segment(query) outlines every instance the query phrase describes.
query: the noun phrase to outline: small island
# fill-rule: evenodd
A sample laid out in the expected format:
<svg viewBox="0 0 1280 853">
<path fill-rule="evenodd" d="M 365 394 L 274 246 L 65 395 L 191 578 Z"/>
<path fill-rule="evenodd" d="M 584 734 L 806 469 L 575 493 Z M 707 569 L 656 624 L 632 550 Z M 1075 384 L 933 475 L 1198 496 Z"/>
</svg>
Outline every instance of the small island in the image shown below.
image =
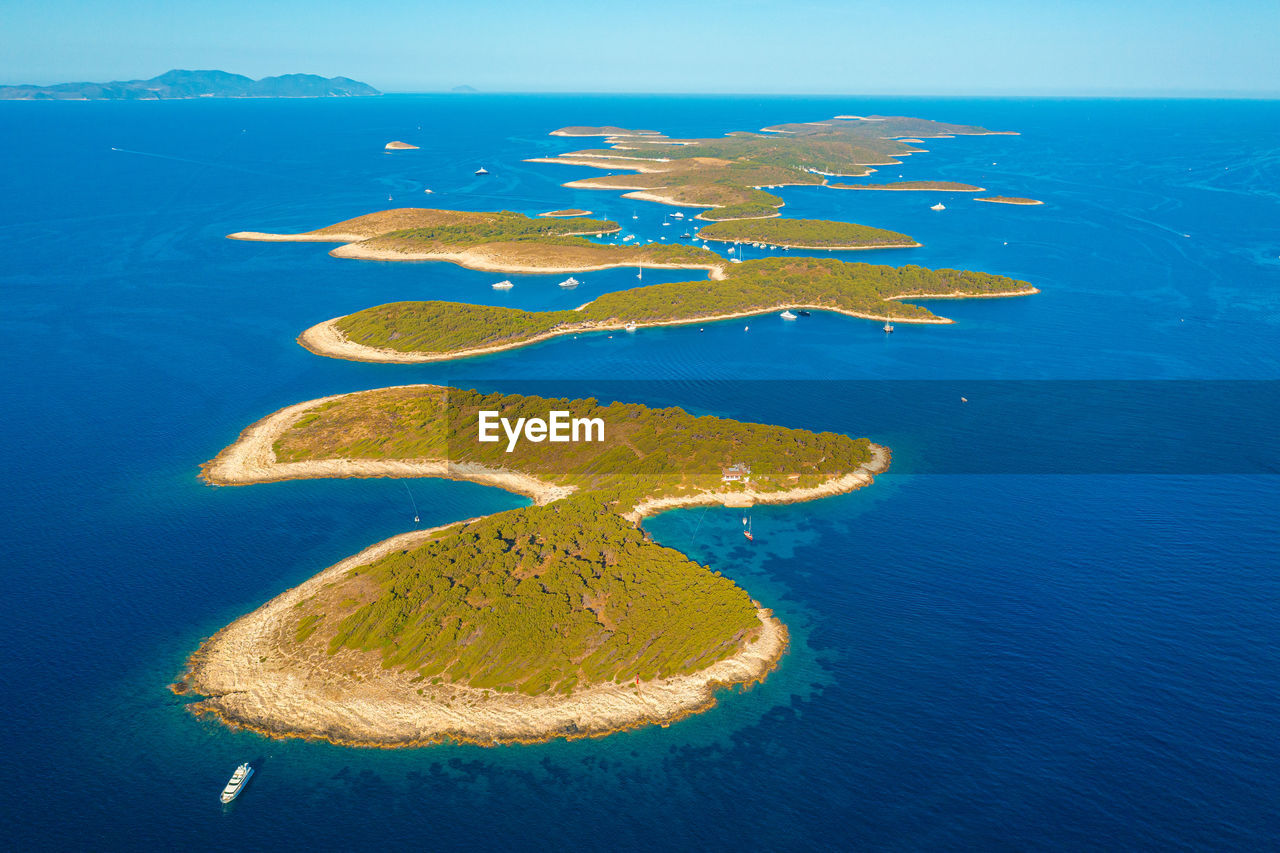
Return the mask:
<svg viewBox="0 0 1280 853">
<path fill-rule="evenodd" d="M 831 189 L 854 190 L 887 191 L 937 191 L 960 192 L 984 192 L 984 188 L 966 183 L 943 181 L 895 181 L 897 182 L 857 184 L 840 183 L 828 184 Z"/>
<path fill-rule="evenodd" d="M 418 146 L 398 140 L 389 142 L 385 146 L 385 150 L 391 151 L 400 150 L 418 150 L 420 146 Z"/>
<path fill-rule="evenodd" d="M 328 253 L 335 257 L 379 261 L 446 261 L 471 269 L 496 272 L 557 273 L 590 271 L 622 266 L 682 269 L 705 269 L 713 277 L 721 276 L 724 260 L 707 248 L 676 244 L 606 245 L 592 242 L 584 237 L 619 232 L 617 222 L 579 218 L 531 217 L 509 211 L 481 212 L 407 208 L 371 213 L 316 230 L 294 234 L 238 232 L 227 235 L 229 239 L 277 242 L 291 241 L 344 243 Z"/>
<path fill-rule="evenodd" d="M 558 218 L 566 218 L 583 217 L 591 215 L 592 211 L 581 209 L 562 209 L 560 210 L 548 211 L 537 214 L 541 217 Z"/>
<path fill-rule="evenodd" d="M 631 130 L 614 126 L 571 126 L 552 131 L 550 135 L 570 137 L 594 137 L 598 136 L 611 137 L 662 136 L 658 131 L 644 130 Z"/>
<path fill-rule="evenodd" d="M 535 506 L 391 538 L 339 563 L 222 629 L 195 652 L 176 691 L 202 697 L 189 708 L 268 735 L 319 738 L 351 745 L 410 746 L 447 741 L 489 744 L 596 736 L 641 725 L 664 724 L 712 706 L 716 689 L 762 680 L 786 652 L 786 626 L 729 579 L 648 538 L 638 525 L 645 515 L 679 506 L 808 500 L 862 488 L 889 465 L 889 452 L 864 439 L 740 422 L 630 404 L 480 393 L 438 386 L 405 386 L 325 398 L 286 408 L 253 425 L 203 470 L 213 484 L 238 484 L 310 476 L 443 476 L 501 485 L 535 497 Z M 524 443 L 513 453 L 474 440 L 478 412 L 493 409 L 510 418 L 539 416 L 559 408 L 609 424 L 599 443 L 562 446 Z M 723 473 L 749 471 L 749 482 Z"/>
<path fill-rule="evenodd" d="M 992 197 L 975 198 L 974 201 L 1016 205 L 1041 205 L 1045 202 L 1031 198 L 1017 197 L 992 196 Z"/>
<path fill-rule="evenodd" d="M 624 197 L 678 206 L 701 207 L 700 220 L 720 221 L 776 217 L 783 200 L 767 189 L 791 185 L 823 186 L 831 176 L 868 176 L 876 165 L 899 164 L 902 157 L 921 152 L 899 138 L 927 136 L 936 138 L 997 133 L 984 128 L 950 124 L 914 118 L 887 116 L 842 116 L 824 121 L 779 125 L 762 129 L 759 133 L 735 132 L 721 138 L 674 140 L 652 131 L 630 131 L 616 127 L 568 127 L 553 131 L 551 135 L 572 137 L 603 136 L 611 148 L 571 151 L 558 156 L 531 158 L 530 162 L 558 163 L 627 173 L 581 179 L 565 183 L 566 187 L 625 191 Z"/>
<path fill-rule="evenodd" d="M 702 239 L 715 242 L 755 243 L 793 248 L 828 250 L 853 250 L 919 247 L 919 243 L 905 234 L 858 224 L 821 220 L 770 218 L 718 222 L 701 228 L 696 235 Z"/>
<path fill-rule="evenodd" d="M 473 357 L 526 346 L 560 336 L 717 321 L 777 312 L 790 308 L 828 311 L 858 318 L 905 323 L 944 324 L 952 322 L 920 306 L 899 302 L 907 298 L 985 298 L 1030 295 L 1039 291 L 1027 282 L 985 273 L 905 266 L 901 268 L 800 257 L 755 260 L 733 265 L 723 280 L 667 283 L 608 293 L 573 310 L 531 312 L 512 308 L 433 301 L 389 303 L 326 321 L 303 331 L 298 343 L 318 355 L 369 362 L 418 363 Z"/>
</svg>

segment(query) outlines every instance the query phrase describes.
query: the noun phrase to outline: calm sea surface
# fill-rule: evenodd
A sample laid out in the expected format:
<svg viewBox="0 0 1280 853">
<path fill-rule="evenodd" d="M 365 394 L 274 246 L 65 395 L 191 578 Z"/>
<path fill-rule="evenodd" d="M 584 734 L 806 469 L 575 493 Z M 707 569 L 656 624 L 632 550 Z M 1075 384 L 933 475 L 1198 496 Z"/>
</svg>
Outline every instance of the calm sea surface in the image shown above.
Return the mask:
<svg viewBox="0 0 1280 853">
<path fill-rule="evenodd" d="M 1280 102 L 391 96 L 371 100 L 0 104 L 0 413 L 0 513 L 1 840 L 6 848 L 503 849 L 1274 849 L 1280 796 L 1280 477 L 1274 476 L 1280 345 Z M 412 526 L 413 511 L 400 481 L 316 481 L 213 490 L 196 481 L 197 468 L 261 415 L 313 396 L 411 382 L 634 399 L 878 439 L 895 449 L 895 470 L 859 494 L 755 512 L 753 547 L 730 509 L 674 511 L 646 523 L 658 539 L 726 572 L 789 623 L 794 648 L 767 682 L 685 722 L 590 741 L 526 747 L 378 751 L 273 741 L 193 718 L 167 689 L 203 636 L 354 551 Z M 646 237 L 672 236 L 659 206 L 559 186 L 592 170 L 522 161 L 577 146 L 545 134 L 564 124 L 622 124 L 694 137 L 840 114 L 908 114 L 1023 133 L 941 140 L 875 179 L 951 179 L 1048 202 L 1036 208 L 975 204 L 962 195 L 783 189 L 786 216 L 842 218 L 911 233 L 923 248 L 848 254 L 850 260 L 977 269 L 1030 280 L 1044 292 L 1026 299 L 932 303 L 956 325 L 881 332 L 873 323 L 820 314 L 789 325 L 773 319 L 577 338 L 461 363 L 404 367 L 319 359 L 293 342 L 307 325 L 381 302 L 425 298 L 560 308 L 636 284 L 630 269 L 585 274 L 573 293 L 556 288 L 557 276 L 513 276 L 514 291 L 492 291 L 494 276 L 441 264 L 380 264 L 331 259 L 322 245 L 227 242 L 231 230 L 303 231 L 393 204 L 534 212 L 584 206 Z M 478 485 L 410 481 L 424 525 L 513 508 L 524 499 Z M 259 769 L 244 797 L 226 810 L 215 799 L 233 767 L 247 759 Z M 1220 447 L 1200 425 L 1222 399 L 1233 437 Z M 421 151 L 382 154 L 390 139 L 419 143 Z M 1158 451 L 1132 452 L 1145 434 L 1162 436 Z M 671 270 L 644 282 L 689 279 Z"/>
</svg>

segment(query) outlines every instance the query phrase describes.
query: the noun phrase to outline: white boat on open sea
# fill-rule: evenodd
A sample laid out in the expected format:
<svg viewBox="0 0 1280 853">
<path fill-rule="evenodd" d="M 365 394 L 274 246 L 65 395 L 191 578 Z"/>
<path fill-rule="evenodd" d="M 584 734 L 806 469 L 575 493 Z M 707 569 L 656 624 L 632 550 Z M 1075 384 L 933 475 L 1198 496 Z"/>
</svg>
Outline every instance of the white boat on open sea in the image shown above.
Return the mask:
<svg viewBox="0 0 1280 853">
<path fill-rule="evenodd" d="M 245 785 L 254 772 L 253 768 L 246 762 L 237 767 L 220 796 L 221 802 L 225 804 L 230 803 L 238 797 L 243 790 Z"/>
</svg>

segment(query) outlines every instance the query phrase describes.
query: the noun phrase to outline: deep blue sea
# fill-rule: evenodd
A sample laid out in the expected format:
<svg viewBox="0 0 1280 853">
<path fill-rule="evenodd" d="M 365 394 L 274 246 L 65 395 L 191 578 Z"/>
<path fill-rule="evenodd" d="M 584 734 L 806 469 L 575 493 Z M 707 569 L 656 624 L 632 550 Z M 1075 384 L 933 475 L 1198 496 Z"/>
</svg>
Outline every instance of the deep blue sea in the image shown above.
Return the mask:
<svg viewBox="0 0 1280 853">
<path fill-rule="evenodd" d="M 479 95 L 300 101 L 0 103 L 0 436 L 0 770 L 0 845 L 7 849 L 515 849 L 1234 850 L 1280 848 L 1280 488 L 1275 380 L 1280 379 L 1280 102 L 862 98 L 526 97 Z M 319 395 L 411 382 L 608 396 L 684 405 L 692 410 L 869 436 L 895 449 L 894 470 L 861 492 L 808 504 L 756 509 L 750 546 L 730 509 L 674 511 L 646 522 L 656 538 L 726 572 L 790 625 L 794 647 L 767 682 L 673 726 L 539 746 L 378 751 L 263 738 L 192 717 L 168 687 L 204 636 L 345 556 L 414 525 L 404 485 L 392 480 L 307 481 L 218 490 L 197 482 L 198 467 L 265 413 Z M 540 211 L 578 205 L 656 239 L 669 208 L 559 185 L 594 170 L 521 161 L 582 146 L 546 133 L 565 124 L 617 124 L 697 137 L 839 114 L 905 114 L 1022 133 L 939 140 L 873 179 L 953 179 L 1047 202 L 1042 208 L 976 204 L 963 195 L 782 189 L 788 217 L 836 217 L 910 233 L 923 248 L 847 254 L 849 260 L 976 269 L 1027 279 L 1043 290 L 1033 298 L 931 303 L 956 324 L 881 332 L 877 324 L 819 313 L 788 325 L 776 318 L 563 340 L 471 361 L 423 366 L 372 365 L 317 358 L 294 343 L 308 325 L 381 302 L 424 298 L 563 308 L 635 283 L 633 269 L 590 273 L 568 294 L 549 276 L 514 276 L 515 290 L 492 291 L 494 276 L 442 264 L 378 264 L 330 258 L 325 245 L 228 242 L 232 230 L 302 231 L 390 205 Z M 422 480 L 408 483 L 425 525 L 521 506 L 523 498 L 470 484 Z M 259 768 L 244 797 L 224 810 L 216 794 L 242 760 Z M 382 153 L 392 138 L 420 144 L 420 151 Z M 670 270 L 644 282 L 690 278 Z"/>
</svg>

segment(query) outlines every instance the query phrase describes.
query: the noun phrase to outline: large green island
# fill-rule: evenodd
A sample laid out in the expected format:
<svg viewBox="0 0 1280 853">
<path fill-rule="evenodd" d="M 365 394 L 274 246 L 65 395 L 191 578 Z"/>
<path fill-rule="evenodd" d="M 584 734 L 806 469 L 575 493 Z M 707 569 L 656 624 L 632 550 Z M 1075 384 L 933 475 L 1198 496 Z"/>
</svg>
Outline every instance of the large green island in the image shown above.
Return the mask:
<svg viewBox="0 0 1280 853">
<path fill-rule="evenodd" d="M 760 680 L 787 649 L 786 627 L 742 589 L 719 573 L 651 540 L 639 527 L 641 517 L 670 507 L 717 503 L 735 506 L 811 499 L 860 488 L 888 465 L 888 452 L 863 439 L 690 415 L 682 410 L 475 392 L 437 386 L 406 386 L 325 398 L 288 407 L 253 425 L 203 469 L 206 481 L 227 486 L 312 476 L 438 476 L 497 485 L 535 498 L 531 507 L 394 537 L 341 562 L 228 626 L 201 645 L 178 689 L 201 696 L 192 709 L 269 735 L 325 738 L 340 743 L 394 747 L 450 740 L 485 744 L 597 735 L 640 725 L 668 722 L 711 705 L 716 688 Z M 599 441 L 567 445 L 476 441 L 480 412 L 493 410 L 512 421 L 558 410 L 605 424 Z M 746 470 L 746 481 L 725 473 Z"/>
<path fill-rule="evenodd" d="M 984 273 L 905 266 L 900 268 L 793 256 L 735 263 L 720 280 L 666 283 L 605 294 L 574 310 L 532 312 L 511 308 L 436 301 L 390 303 L 320 323 L 303 332 L 298 342 L 316 354 L 361 361 L 412 363 L 470 357 L 521 347 L 560 336 L 668 325 L 684 325 L 757 315 L 791 308 L 829 311 L 860 318 L 907 323 L 951 323 L 921 306 L 900 302 L 908 298 L 982 298 L 1028 295 L 1039 291 L 1027 282 Z"/>
</svg>

